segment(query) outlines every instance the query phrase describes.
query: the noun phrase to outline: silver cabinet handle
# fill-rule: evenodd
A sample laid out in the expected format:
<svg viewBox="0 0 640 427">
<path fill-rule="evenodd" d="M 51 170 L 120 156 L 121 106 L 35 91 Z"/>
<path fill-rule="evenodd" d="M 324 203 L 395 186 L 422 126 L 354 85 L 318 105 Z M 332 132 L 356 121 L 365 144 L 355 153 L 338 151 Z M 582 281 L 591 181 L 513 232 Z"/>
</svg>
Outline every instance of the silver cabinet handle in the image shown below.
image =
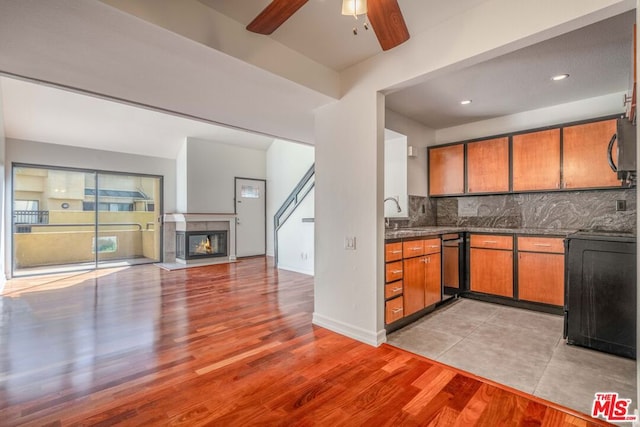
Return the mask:
<svg viewBox="0 0 640 427">
<path fill-rule="evenodd" d="M 551 247 L 551 244 L 535 243 L 534 242 L 534 246 L 543 247 Z"/>
<path fill-rule="evenodd" d="M 437 245 L 430 245 L 429 248 L 438 248 L 441 246 Z"/>
<path fill-rule="evenodd" d="M 404 310 L 401 308 L 395 308 L 397 309 L 393 309 L 392 312 L 393 313 L 395 313 L 393 314 L 401 312 Z"/>
<path fill-rule="evenodd" d="M 389 253 L 394 254 L 398 254 L 402 253 L 402 250 L 394 250 L 396 251 L 392 251 Z"/>
<path fill-rule="evenodd" d="M 430 263 L 430 257 L 425 257 L 427 258 L 423 258 L 421 261 L 421 262 L 426 263 Z"/>
<path fill-rule="evenodd" d="M 394 288 L 393 287 L 392 292 L 394 292 L 402 291 L 402 288 L 399 287 L 398 288 Z"/>
<path fill-rule="evenodd" d="M 422 248 L 418 247 L 412 247 L 414 248 L 409 248 L 409 250 L 414 251 L 422 250 Z"/>
<path fill-rule="evenodd" d="M 483 243 L 488 244 L 495 244 L 498 242 L 494 240 L 486 240 L 484 241 L 483 242 Z"/>
<path fill-rule="evenodd" d="M 394 274 L 399 274 L 403 272 L 403 270 L 392 270 L 391 273 Z"/>
</svg>

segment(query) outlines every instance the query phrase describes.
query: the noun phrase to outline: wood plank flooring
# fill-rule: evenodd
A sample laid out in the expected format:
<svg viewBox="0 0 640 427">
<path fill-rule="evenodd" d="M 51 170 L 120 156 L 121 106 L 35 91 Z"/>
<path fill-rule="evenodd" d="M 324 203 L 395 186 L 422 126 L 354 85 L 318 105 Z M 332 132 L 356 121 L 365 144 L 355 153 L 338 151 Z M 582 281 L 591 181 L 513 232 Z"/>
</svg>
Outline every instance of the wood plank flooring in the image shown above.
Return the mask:
<svg viewBox="0 0 640 427">
<path fill-rule="evenodd" d="M 0 425 L 98 425 L 244 426 L 249 425 L 369 425 L 496 426 L 500 425 L 547 426 L 590 426 L 604 423 L 387 345 L 375 348 L 312 325 L 313 297 L 313 277 L 271 268 L 271 260 L 255 258 L 231 264 L 167 271 L 151 265 L 79 274 L 69 277 L 22 279 L 9 282 L 0 301 Z"/>
</svg>

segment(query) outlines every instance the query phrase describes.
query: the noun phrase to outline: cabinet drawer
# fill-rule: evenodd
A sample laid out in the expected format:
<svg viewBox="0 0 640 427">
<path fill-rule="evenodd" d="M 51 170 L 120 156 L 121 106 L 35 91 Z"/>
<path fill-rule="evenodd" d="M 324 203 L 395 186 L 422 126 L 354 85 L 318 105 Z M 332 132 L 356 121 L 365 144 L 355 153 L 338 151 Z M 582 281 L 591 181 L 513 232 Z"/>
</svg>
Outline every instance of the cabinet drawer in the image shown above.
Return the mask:
<svg viewBox="0 0 640 427">
<path fill-rule="evenodd" d="M 553 253 L 564 253 L 564 242 L 562 238 L 542 237 L 526 237 L 521 236 L 517 237 L 518 247 L 518 251 L 538 252 Z"/>
<path fill-rule="evenodd" d="M 404 281 L 401 280 L 388 284 L 385 285 L 385 299 L 393 298 L 394 297 L 402 294 L 403 290 L 403 282 Z"/>
<path fill-rule="evenodd" d="M 437 253 L 441 251 L 441 240 L 438 238 L 435 238 L 431 239 L 427 239 L 423 241 L 424 250 L 424 254 L 428 254 Z"/>
<path fill-rule="evenodd" d="M 402 242 L 397 242 L 395 243 L 387 243 L 385 246 L 385 261 L 388 262 L 393 261 L 397 261 L 402 259 L 403 251 L 403 247 Z"/>
<path fill-rule="evenodd" d="M 403 275 L 403 264 L 401 260 L 397 262 L 388 263 L 386 264 L 385 281 L 390 282 L 402 279 Z"/>
<path fill-rule="evenodd" d="M 509 250 L 513 249 L 513 236 L 489 235 L 483 235 L 475 234 L 470 236 L 470 246 L 478 248 L 503 249 Z"/>
<path fill-rule="evenodd" d="M 385 321 L 388 325 L 393 322 L 402 318 L 404 314 L 403 301 L 403 297 L 397 297 L 386 302 L 385 307 Z"/>
<path fill-rule="evenodd" d="M 420 256 L 424 254 L 424 240 L 414 240 L 408 241 L 403 242 L 403 258 L 409 258 L 417 256 Z"/>
</svg>

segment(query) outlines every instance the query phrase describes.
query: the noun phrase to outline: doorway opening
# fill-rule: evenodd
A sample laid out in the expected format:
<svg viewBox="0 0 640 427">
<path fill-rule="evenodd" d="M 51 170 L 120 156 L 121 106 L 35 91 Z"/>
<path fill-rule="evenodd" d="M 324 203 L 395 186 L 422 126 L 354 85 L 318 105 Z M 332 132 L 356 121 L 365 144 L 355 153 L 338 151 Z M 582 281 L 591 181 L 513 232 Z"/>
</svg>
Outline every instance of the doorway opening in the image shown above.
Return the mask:
<svg viewBox="0 0 640 427">
<path fill-rule="evenodd" d="M 14 277 L 29 275 L 54 273 L 157 262 L 161 260 L 162 235 L 161 224 L 158 220 L 162 214 L 162 177 L 136 174 L 52 167 L 37 165 L 14 164 L 12 186 L 12 273 Z"/>
</svg>

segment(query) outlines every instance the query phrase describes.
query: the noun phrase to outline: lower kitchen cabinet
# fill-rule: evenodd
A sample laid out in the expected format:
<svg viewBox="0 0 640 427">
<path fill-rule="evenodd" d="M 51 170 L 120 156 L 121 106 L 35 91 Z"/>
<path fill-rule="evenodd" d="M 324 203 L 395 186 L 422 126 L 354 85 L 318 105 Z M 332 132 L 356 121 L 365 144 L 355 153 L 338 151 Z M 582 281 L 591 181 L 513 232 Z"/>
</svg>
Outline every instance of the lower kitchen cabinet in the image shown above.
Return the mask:
<svg viewBox="0 0 640 427">
<path fill-rule="evenodd" d="M 402 260 L 403 246 L 402 242 L 385 243 L 385 323 L 388 324 L 400 319 L 404 316 L 403 299 L 403 264 Z"/>
<path fill-rule="evenodd" d="M 471 235 L 470 242 L 470 267 L 469 278 L 471 291 L 476 292 L 513 298 L 513 236 L 483 235 Z"/>
<path fill-rule="evenodd" d="M 518 237 L 518 300 L 536 302 L 560 306 L 564 305 L 564 248 L 563 239 L 559 238 L 537 237 Z"/>
<path fill-rule="evenodd" d="M 404 280 L 403 290 L 404 306 L 404 312 L 405 316 L 415 313 L 441 300 L 441 268 L 440 239 L 428 239 L 423 241 L 425 250 L 428 254 L 410 258 L 405 258 L 403 262 Z"/>
<path fill-rule="evenodd" d="M 404 316 L 403 302 L 403 298 L 400 296 L 386 301 L 385 308 L 385 323 L 388 324 L 392 323 L 400 319 Z"/>
</svg>

